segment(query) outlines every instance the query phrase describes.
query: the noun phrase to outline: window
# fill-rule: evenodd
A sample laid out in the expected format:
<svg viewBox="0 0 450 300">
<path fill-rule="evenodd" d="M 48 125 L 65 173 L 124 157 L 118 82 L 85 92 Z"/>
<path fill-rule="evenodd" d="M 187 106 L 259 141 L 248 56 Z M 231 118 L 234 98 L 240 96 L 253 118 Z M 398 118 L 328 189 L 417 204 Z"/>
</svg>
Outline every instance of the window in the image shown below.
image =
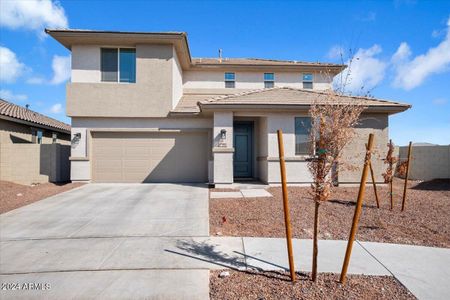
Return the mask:
<svg viewBox="0 0 450 300">
<path fill-rule="evenodd" d="M 274 77 L 274 73 L 264 73 L 264 87 L 267 88 L 273 88 L 274 86 L 274 81 L 275 81 Z"/>
<path fill-rule="evenodd" d="M 58 133 L 54 132 L 52 134 L 52 143 L 57 143 L 57 134 Z"/>
<path fill-rule="evenodd" d="M 308 117 L 295 117 L 295 155 L 307 155 L 311 153 L 311 141 L 310 137 L 311 123 L 311 119 Z"/>
<path fill-rule="evenodd" d="M 118 49 L 116 48 L 101 48 L 101 80 L 104 82 L 115 82 L 136 83 L 136 56 L 135 49 L 123 48 Z"/>
<path fill-rule="evenodd" d="M 38 144 L 42 144 L 43 132 L 42 130 L 37 130 L 36 133 L 37 142 Z"/>
<path fill-rule="evenodd" d="M 303 74 L 303 88 L 306 89 L 313 89 L 313 75 L 311 74 Z"/>
<path fill-rule="evenodd" d="M 235 73 L 231 72 L 226 72 L 224 76 L 225 78 L 225 88 L 235 88 Z"/>
</svg>

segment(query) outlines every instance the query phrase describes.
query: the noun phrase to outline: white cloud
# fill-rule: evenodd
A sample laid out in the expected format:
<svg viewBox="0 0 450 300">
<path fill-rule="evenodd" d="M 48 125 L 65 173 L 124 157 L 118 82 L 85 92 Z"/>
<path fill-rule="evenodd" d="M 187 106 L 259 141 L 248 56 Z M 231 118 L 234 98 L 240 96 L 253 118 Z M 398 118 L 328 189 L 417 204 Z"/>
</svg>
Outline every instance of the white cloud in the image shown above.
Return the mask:
<svg viewBox="0 0 450 300">
<path fill-rule="evenodd" d="M 0 90 L 0 98 L 1 98 L 5 100 L 14 102 L 17 101 L 17 102 L 24 101 L 28 99 L 28 96 L 24 94 L 16 94 L 9 90 L 1 89 Z"/>
<path fill-rule="evenodd" d="M 50 112 L 53 113 L 58 114 L 62 112 L 62 104 L 58 103 L 57 103 L 53 105 L 52 105 L 50 109 Z"/>
<path fill-rule="evenodd" d="M 448 102 L 448 100 L 444 98 L 437 98 L 435 99 L 431 102 L 435 105 L 446 105 Z"/>
<path fill-rule="evenodd" d="M 0 20 L 0 25 L 12 29 L 21 29 L 19 28 L 38 31 L 44 37 L 43 29 L 46 27 L 57 28 L 68 28 L 68 20 L 63 8 L 58 1 L 53 2 L 50 0 L 39 0 L 13 1 L 7 0 L 5 1 L 1 1 Z"/>
<path fill-rule="evenodd" d="M 355 54 L 352 61 L 348 60 L 346 63 L 348 66 L 341 74 L 335 77 L 334 85 L 340 87 L 341 85 L 345 85 L 345 92 L 349 92 L 353 94 L 359 94 L 367 92 L 379 84 L 384 78 L 386 70 L 388 64 L 379 58 L 377 56 L 382 52 L 382 48 L 376 44 L 367 49 L 360 48 Z"/>
<path fill-rule="evenodd" d="M 339 45 L 335 45 L 328 51 L 327 56 L 330 59 L 339 59 L 345 55 L 344 49 L 343 47 Z"/>
<path fill-rule="evenodd" d="M 402 43 L 393 57 L 392 61 L 394 65 L 395 77 L 393 83 L 395 87 L 399 87 L 406 90 L 410 90 L 422 84 L 426 78 L 434 74 L 448 71 L 450 66 L 450 16 L 447 22 L 447 33 L 445 39 L 440 44 L 433 48 L 430 48 L 425 54 L 419 55 L 411 59 L 411 51 L 407 43 Z"/>
<path fill-rule="evenodd" d="M 53 58 L 52 65 L 53 73 L 53 77 L 51 80 L 51 84 L 59 84 L 69 79 L 71 75 L 71 57 L 69 56 L 61 56 L 55 55 Z"/>
<path fill-rule="evenodd" d="M 45 79 L 41 77 L 31 77 L 27 79 L 26 83 L 31 84 L 41 84 L 45 82 Z"/>
<path fill-rule="evenodd" d="M 16 81 L 16 79 L 22 75 L 26 69 L 26 66 L 18 60 L 16 54 L 8 48 L 0 46 L 0 82 L 12 83 Z"/>
</svg>

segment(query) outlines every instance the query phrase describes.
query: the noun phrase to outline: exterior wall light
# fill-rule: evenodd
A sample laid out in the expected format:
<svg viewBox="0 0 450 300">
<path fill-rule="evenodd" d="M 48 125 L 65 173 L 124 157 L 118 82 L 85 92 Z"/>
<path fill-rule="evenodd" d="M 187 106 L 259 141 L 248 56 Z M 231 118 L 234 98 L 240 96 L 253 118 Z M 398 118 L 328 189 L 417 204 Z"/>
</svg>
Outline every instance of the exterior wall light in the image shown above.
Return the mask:
<svg viewBox="0 0 450 300">
<path fill-rule="evenodd" d="M 221 139 L 225 141 L 226 139 L 226 130 L 224 129 L 223 128 L 220 132 L 221 136 Z"/>
<path fill-rule="evenodd" d="M 220 132 L 220 136 L 219 145 L 217 146 L 221 147 L 225 147 L 227 146 L 226 139 L 226 130 L 224 129 L 223 128 Z"/>
</svg>

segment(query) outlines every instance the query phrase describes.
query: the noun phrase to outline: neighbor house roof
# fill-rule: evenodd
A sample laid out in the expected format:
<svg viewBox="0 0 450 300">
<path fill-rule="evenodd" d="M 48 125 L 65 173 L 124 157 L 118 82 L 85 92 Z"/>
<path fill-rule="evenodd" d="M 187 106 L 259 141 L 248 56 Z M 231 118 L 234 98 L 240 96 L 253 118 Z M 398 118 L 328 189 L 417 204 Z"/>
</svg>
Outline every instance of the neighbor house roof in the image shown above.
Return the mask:
<svg viewBox="0 0 450 300">
<path fill-rule="evenodd" d="M 71 127 L 67 124 L 49 117 L 33 111 L 24 107 L 11 103 L 3 99 L 0 99 L 0 117 L 5 117 L 9 120 L 13 121 L 16 120 L 20 122 L 23 121 L 34 124 L 38 127 L 49 127 L 54 129 L 57 131 L 61 131 L 66 133 L 70 133 Z"/>
<path fill-rule="evenodd" d="M 170 44 L 174 45 L 181 63 L 184 69 L 210 69 L 225 68 L 232 70 L 237 68 L 244 69 L 260 69 L 269 68 L 272 70 L 301 70 L 306 71 L 319 68 L 331 73 L 338 73 L 347 66 L 339 64 L 285 60 L 262 59 L 256 58 L 192 58 L 190 52 L 186 32 L 146 32 L 124 31 L 108 31 L 73 29 L 46 29 L 44 31 L 67 48 L 71 50 L 73 45 L 87 45 L 132 46 L 141 43 L 147 43 Z"/>
<path fill-rule="evenodd" d="M 202 110 L 208 109 L 247 108 L 258 109 L 256 108 L 279 109 L 307 109 L 315 101 L 325 100 L 327 93 L 323 91 L 318 91 L 292 88 L 288 87 L 276 87 L 267 89 L 249 90 L 237 93 L 219 95 L 211 93 L 207 94 L 195 93 L 195 91 L 184 94 L 179 103 L 173 112 L 176 113 L 198 113 Z M 361 105 L 367 106 L 368 110 L 391 113 L 401 112 L 411 107 L 411 105 L 403 103 L 386 100 L 367 97 L 353 96 L 338 96 L 340 103 L 357 103 Z"/>
</svg>

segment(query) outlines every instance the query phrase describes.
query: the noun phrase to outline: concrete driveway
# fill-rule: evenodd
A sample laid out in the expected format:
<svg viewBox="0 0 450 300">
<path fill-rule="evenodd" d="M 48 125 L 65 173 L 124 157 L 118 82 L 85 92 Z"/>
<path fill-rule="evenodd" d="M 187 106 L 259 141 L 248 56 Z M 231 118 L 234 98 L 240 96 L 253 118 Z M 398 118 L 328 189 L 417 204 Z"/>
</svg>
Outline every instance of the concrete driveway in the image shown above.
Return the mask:
<svg viewBox="0 0 450 300">
<path fill-rule="evenodd" d="M 4 214 L 0 216 L 0 278 L 2 283 L 34 283 L 49 284 L 50 288 L 11 290 L 15 286 L 11 285 L 7 291 L 2 290 L 0 295 L 10 298 L 28 298 L 53 299 L 70 298 L 74 299 L 113 298 L 147 298 L 200 299 L 208 297 L 208 284 L 209 280 L 207 268 L 177 269 L 168 264 L 146 264 L 136 263 L 136 257 L 158 262 L 166 241 L 194 237 L 207 237 L 209 233 L 208 208 L 208 190 L 206 186 L 182 184 L 89 184 L 80 188 L 60 194 Z M 151 251 L 160 248 L 162 251 Z"/>
</svg>

